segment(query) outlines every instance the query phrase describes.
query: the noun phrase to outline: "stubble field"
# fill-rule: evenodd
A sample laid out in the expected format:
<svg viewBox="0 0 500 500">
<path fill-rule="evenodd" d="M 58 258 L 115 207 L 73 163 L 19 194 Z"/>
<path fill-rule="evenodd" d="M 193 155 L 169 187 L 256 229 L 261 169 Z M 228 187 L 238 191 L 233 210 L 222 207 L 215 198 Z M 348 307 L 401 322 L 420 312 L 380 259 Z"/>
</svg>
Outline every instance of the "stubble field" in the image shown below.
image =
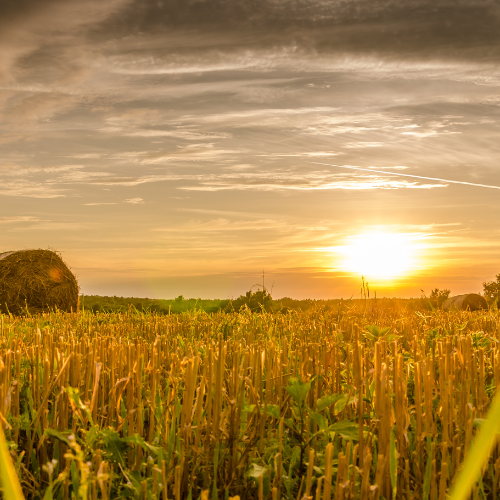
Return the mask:
<svg viewBox="0 0 500 500">
<path fill-rule="evenodd" d="M 2 316 L 0 335 L 0 418 L 26 499 L 116 498 L 207 499 L 376 499 L 383 498 L 444 500 L 482 422 L 500 380 L 500 318 L 497 311 L 469 312 L 411 311 L 399 302 L 347 303 L 327 309 L 317 308 L 307 312 L 210 314 L 199 312 L 156 316 L 132 311 L 122 314 L 57 314 L 20 318 Z M 500 475 L 500 448 L 495 445 L 472 498 L 496 499 Z"/>
</svg>

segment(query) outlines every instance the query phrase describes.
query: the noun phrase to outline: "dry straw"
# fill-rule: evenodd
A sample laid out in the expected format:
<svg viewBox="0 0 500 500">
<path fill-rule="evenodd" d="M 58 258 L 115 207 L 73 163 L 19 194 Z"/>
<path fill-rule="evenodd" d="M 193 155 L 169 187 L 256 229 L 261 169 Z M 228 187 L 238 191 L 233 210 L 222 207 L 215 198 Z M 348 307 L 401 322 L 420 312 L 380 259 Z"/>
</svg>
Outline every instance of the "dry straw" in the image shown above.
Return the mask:
<svg viewBox="0 0 500 500">
<path fill-rule="evenodd" d="M 57 309 L 63 311 L 69 312 L 78 310 L 79 290 L 76 278 L 58 254 L 49 250 L 37 249 L 0 253 L 0 312 L 18 315 L 25 313 L 39 313 Z"/>
<path fill-rule="evenodd" d="M 423 314 L 404 309 L 400 302 L 381 308 L 318 309 L 290 314 L 205 314 L 197 311 L 187 314 L 159 316 L 135 312 L 103 314 L 53 314 L 30 318 L 0 316 L 0 422 L 10 443 L 10 453 L 27 499 L 70 498 L 107 499 L 126 497 L 169 500 L 232 498 L 278 500 L 445 500 L 460 471 L 470 472 L 466 461 L 482 441 L 477 427 L 490 428 L 484 420 L 500 382 L 500 317 L 496 310 L 476 313 L 459 310 Z M 472 476 L 472 499 L 500 499 L 500 446 L 492 433 L 482 461 L 477 460 L 478 480 Z M 295 389 L 309 388 L 299 406 Z"/>
</svg>

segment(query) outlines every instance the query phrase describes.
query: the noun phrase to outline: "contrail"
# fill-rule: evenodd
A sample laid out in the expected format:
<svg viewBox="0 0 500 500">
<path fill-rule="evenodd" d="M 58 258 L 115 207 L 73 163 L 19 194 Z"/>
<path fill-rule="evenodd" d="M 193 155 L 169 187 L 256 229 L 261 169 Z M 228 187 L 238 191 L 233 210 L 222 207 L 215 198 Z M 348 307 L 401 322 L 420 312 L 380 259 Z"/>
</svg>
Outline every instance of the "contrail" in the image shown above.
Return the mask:
<svg viewBox="0 0 500 500">
<path fill-rule="evenodd" d="M 333 164 L 329 164 L 316 162 L 308 162 L 311 163 L 348 169 L 365 171 L 368 172 L 384 174 L 400 176 L 436 181 L 450 183 L 481 187 L 495 189 L 500 189 L 500 186 L 496 186 L 481 184 L 460 181 L 437 178 L 426 177 L 400 173 L 383 171 L 374 170 L 358 167 L 346 166 Z"/>
</svg>

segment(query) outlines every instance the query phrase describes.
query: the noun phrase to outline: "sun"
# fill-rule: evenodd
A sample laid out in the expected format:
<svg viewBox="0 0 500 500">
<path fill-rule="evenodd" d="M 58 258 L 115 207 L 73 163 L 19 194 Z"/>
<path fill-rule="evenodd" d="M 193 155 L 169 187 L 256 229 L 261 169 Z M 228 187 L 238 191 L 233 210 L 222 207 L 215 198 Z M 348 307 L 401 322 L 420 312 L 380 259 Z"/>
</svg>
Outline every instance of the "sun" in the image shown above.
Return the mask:
<svg viewBox="0 0 500 500">
<path fill-rule="evenodd" d="M 344 270 L 362 275 L 367 278 L 389 280 L 407 275 L 417 267 L 417 246 L 412 235 L 380 232 L 361 234 L 351 237 L 348 243 L 338 249 L 343 259 L 341 266 Z"/>
</svg>

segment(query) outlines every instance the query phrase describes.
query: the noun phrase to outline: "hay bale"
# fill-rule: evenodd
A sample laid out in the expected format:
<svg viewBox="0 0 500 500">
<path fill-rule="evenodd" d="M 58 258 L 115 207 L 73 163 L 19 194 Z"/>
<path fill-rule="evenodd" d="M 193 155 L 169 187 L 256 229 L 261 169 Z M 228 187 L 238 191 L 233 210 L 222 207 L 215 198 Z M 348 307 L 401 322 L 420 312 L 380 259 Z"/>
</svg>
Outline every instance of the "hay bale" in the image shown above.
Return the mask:
<svg viewBox="0 0 500 500">
<path fill-rule="evenodd" d="M 474 311 L 482 309 L 487 309 L 488 305 L 484 297 L 478 294 L 461 294 L 463 295 L 454 296 L 449 298 L 444 302 L 443 306 L 443 310 L 453 310 L 453 309 Z"/>
<path fill-rule="evenodd" d="M 79 300 L 79 288 L 76 278 L 58 254 L 49 250 L 27 250 L 0 253 L 0 312 L 16 314 L 49 312 L 56 309 L 68 312 L 78 310 Z"/>
</svg>

